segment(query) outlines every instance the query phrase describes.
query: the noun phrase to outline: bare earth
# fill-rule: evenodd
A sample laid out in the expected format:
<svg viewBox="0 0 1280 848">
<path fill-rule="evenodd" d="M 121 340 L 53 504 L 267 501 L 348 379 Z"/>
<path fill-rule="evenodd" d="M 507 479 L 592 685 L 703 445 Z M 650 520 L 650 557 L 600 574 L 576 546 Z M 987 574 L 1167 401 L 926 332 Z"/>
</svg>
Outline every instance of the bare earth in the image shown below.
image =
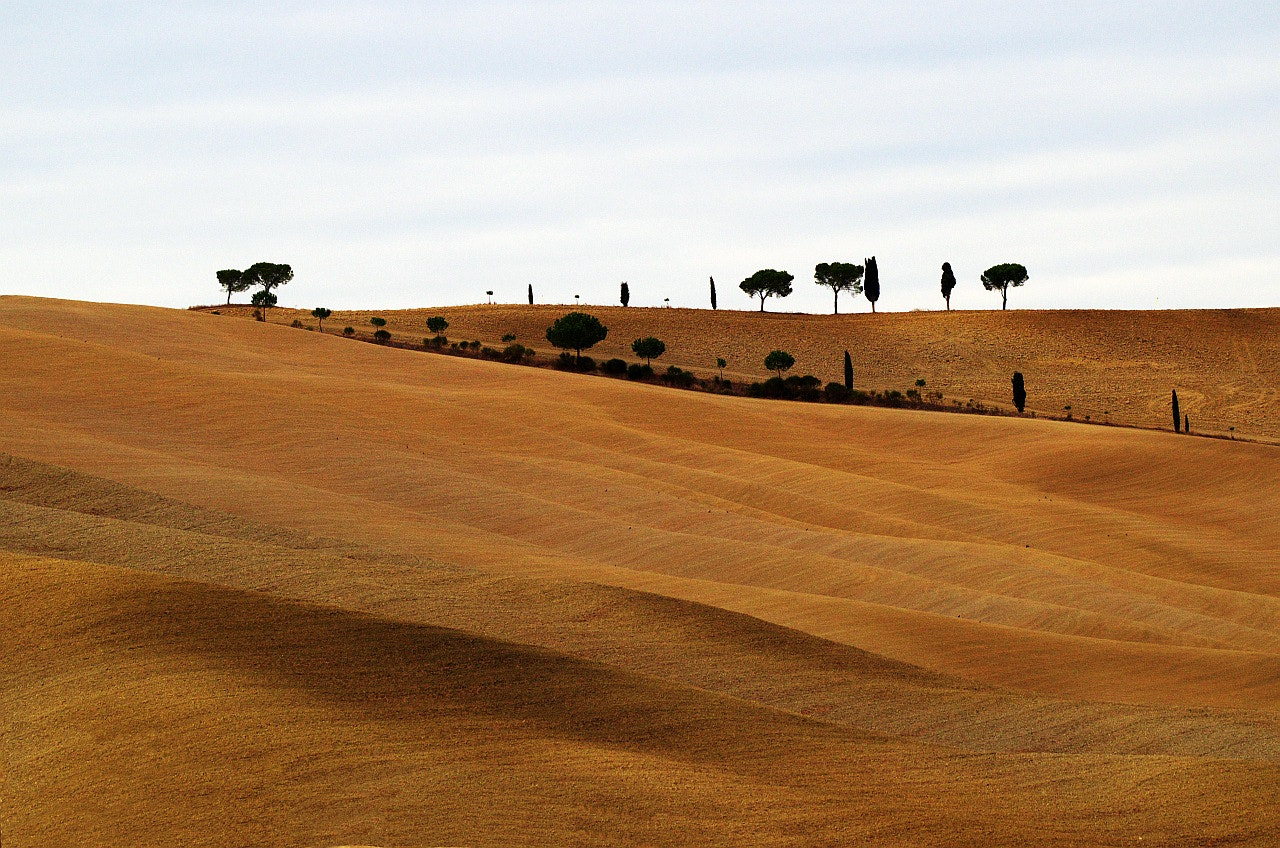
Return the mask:
<svg viewBox="0 0 1280 848">
<path fill-rule="evenodd" d="M 0 297 L 0 682 L 0 830 L 5 846 L 851 845 L 928 846 L 1273 845 L 1280 841 L 1280 448 L 1070 423 L 749 400 L 405 351 L 209 313 Z M 1220 313 L 1091 313 L 1091 336 L 1055 313 L 819 317 L 594 309 L 611 328 L 611 345 L 652 333 L 667 340 L 672 363 L 694 365 L 718 353 L 697 348 L 693 320 L 723 322 L 712 340 L 745 376 L 756 351 L 785 346 L 813 373 L 851 346 L 864 384 L 906 388 L 917 374 L 953 396 L 1001 400 L 1007 371 L 1023 370 L 1033 399 L 1058 384 L 1081 416 L 1087 392 L 1134 390 L 1126 421 L 1159 424 L 1171 377 L 1199 420 L 1237 420 L 1250 437 L 1276 437 L 1276 310 Z M 481 307 L 385 314 L 397 336 L 444 313 L 453 338 L 533 340 L 561 308 Z M 909 353 L 891 337 L 913 327 Z M 1198 358 L 1232 337 L 1218 361 Z"/>
<path fill-rule="evenodd" d="M 855 366 L 855 382 L 860 388 L 906 390 L 925 378 L 928 391 L 941 391 L 949 399 L 1011 407 L 1011 376 L 1015 370 L 1024 373 L 1030 411 L 1064 418 L 1069 404 L 1073 418 L 1171 429 L 1170 399 L 1175 388 L 1195 431 L 1280 442 L 1280 309 L 1125 311 L 1031 310 L 819 315 L 676 309 L 581 306 L 610 328 L 607 340 L 588 352 L 598 359 L 617 356 L 637 361 L 629 346 L 635 338 L 653 335 L 665 340 L 668 351 L 655 366 L 673 364 L 710 377 L 717 358 L 727 359 L 726 378 L 757 380 L 771 375 L 762 367 L 765 355 L 778 347 L 796 356 L 795 373 L 811 373 L 825 381 L 843 381 L 843 351 L 849 350 Z M 476 339 L 496 348 L 507 333 L 544 354 L 558 353 L 545 340 L 546 326 L 575 306 L 483 305 L 400 311 L 335 313 L 324 329 L 338 333 L 347 324 L 367 334 L 371 315 L 384 316 L 395 338 L 418 343 L 427 335 L 426 318 L 442 314 L 451 324 L 446 336 L 455 341 Z M 271 309 L 271 321 L 286 324 L 297 318 L 314 326 L 308 311 Z M 247 315 L 247 308 L 222 309 L 223 314 Z"/>
</svg>

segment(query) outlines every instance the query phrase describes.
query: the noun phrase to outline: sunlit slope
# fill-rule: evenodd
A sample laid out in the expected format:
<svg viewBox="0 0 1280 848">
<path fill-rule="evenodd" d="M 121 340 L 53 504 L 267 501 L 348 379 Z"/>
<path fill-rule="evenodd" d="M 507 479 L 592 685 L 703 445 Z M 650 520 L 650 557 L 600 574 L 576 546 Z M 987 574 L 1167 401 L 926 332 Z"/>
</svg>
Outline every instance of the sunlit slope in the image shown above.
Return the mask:
<svg viewBox="0 0 1280 848">
<path fill-rule="evenodd" d="M 587 579 L 721 606 L 947 674 L 1053 696 L 1153 704 L 1243 706 L 1272 710 L 1280 701 L 1280 570 L 1280 457 L 1269 447 L 1055 423 L 750 401 L 400 351 L 226 317 L 130 307 L 6 299 L 0 305 L 0 343 L 11 366 L 3 376 L 0 433 L 11 452 L 78 468 L 210 507 L 397 552 L 497 571 Z"/>
<path fill-rule="evenodd" d="M 849 839 L 887 845 L 1090 845 L 1109 835 L 1140 833 L 1151 844 L 1203 844 L 1203 839 L 1262 845 L 1272 832 L 1280 768 L 1273 763 L 1161 757 L 974 755 L 871 737 L 833 725 L 499 640 L 102 565 L 0 554 L 0 619 L 7 635 L 3 663 L 5 723 L 5 841 L 26 846 L 101 845 L 350 844 L 439 845 L 848 844 Z"/>
<path fill-rule="evenodd" d="M 843 351 L 850 350 L 859 387 L 906 390 L 922 379 L 949 398 L 1011 406 L 1010 377 L 1015 370 L 1025 373 L 1029 408 L 1059 417 L 1070 404 L 1073 416 L 1171 429 L 1170 391 L 1176 389 L 1194 430 L 1280 440 L 1280 309 L 1128 311 L 1108 310 L 999 310 L 868 314 L 862 302 L 859 315 L 816 315 L 700 310 L 582 306 L 609 326 L 609 338 L 590 352 L 597 357 L 619 356 L 635 361 L 629 345 L 636 338 L 653 334 L 665 340 L 668 352 L 658 363 L 679 365 L 709 377 L 719 357 L 727 359 L 726 376 L 756 380 L 768 376 L 762 361 L 770 349 L 783 348 L 797 357 L 796 372 L 842 381 Z M 501 347 L 501 337 L 511 332 L 521 342 L 547 354 L 555 352 L 545 340 L 545 327 L 574 306 L 503 305 L 378 312 L 339 312 L 326 322 L 326 331 L 349 325 L 368 332 L 370 315 L 383 315 L 395 337 L 416 343 L 429 334 L 424 323 L 432 315 L 444 315 L 451 323 L 447 336 Z M 286 324 L 297 318 L 315 326 L 307 311 L 272 310 L 272 320 Z M 245 314 L 245 308 L 232 308 L 223 314 Z"/>
</svg>

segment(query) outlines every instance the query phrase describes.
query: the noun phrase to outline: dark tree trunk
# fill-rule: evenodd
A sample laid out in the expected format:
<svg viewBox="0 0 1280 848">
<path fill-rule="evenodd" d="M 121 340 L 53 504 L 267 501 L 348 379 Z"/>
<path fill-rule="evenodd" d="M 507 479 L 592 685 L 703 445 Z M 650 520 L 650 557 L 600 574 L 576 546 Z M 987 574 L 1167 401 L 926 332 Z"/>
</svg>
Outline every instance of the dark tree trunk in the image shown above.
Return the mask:
<svg viewBox="0 0 1280 848">
<path fill-rule="evenodd" d="M 760 312 L 764 311 L 765 296 L 761 294 L 760 301 Z"/>
<path fill-rule="evenodd" d="M 949 296 L 948 294 L 945 298 L 946 304 L 946 311 L 950 311 L 950 307 Z"/>
<path fill-rule="evenodd" d="M 1007 310 L 1007 286 L 1001 289 L 1002 293 L 1002 310 Z"/>
<path fill-rule="evenodd" d="M 838 289 L 833 289 L 833 314 L 838 314 Z"/>
</svg>

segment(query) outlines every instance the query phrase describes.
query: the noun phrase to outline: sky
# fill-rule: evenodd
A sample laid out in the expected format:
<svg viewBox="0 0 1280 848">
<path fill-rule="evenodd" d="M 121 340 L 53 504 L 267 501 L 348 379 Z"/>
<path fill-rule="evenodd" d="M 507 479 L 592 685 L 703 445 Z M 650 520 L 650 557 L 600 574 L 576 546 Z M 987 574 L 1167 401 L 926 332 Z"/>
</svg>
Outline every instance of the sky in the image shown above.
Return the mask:
<svg viewBox="0 0 1280 848">
<path fill-rule="evenodd" d="M 832 292 L 813 284 L 814 264 L 878 257 L 882 312 L 942 308 L 940 265 L 949 260 L 958 278 L 953 308 L 999 309 L 999 294 L 983 291 L 978 275 L 991 264 L 1021 262 L 1031 279 L 1009 295 L 1010 308 L 1202 308 L 1280 306 L 1280 4 L 1269 2 L 685 2 L 103 2 L 4 0 L 0 5 L 0 293 L 176 306 L 222 302 L 215 271 L 265 261 L 289 263 L 297 276 L 279 292 L 282 306 L 389 309 L 525 298 L 528 283 L 543 303 L 617 303 L 619 281 L 628 281 L 634 305 L 708 306 L 708 276 L 716 277 L 720 308 L 757 308 L 736 285 L 759 268 L 779 268 L 795 274 L 794 295 L 768 304 L 775 311 L 830 312 Z M 869 311 L 859 297 L 841 311 Z"/>
</svg>

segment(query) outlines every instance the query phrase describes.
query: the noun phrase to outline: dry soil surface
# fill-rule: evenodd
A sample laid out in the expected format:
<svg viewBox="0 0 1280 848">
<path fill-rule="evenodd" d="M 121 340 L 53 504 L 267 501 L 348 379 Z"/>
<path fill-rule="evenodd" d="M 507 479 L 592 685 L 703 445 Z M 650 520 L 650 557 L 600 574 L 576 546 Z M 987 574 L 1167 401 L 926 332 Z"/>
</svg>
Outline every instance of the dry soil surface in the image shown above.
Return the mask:
<svg viewBox="0 0 1280 848">
<path fill-rule="evenodd" d="M 0 297 L 0 624 L 1 834 L 9 846 L 336 845 L 1276 845 L 1280 833 L 1280 448 L 1059 422 L 749 400 L 407 351 L 209 313 Z"/>
</svg>

